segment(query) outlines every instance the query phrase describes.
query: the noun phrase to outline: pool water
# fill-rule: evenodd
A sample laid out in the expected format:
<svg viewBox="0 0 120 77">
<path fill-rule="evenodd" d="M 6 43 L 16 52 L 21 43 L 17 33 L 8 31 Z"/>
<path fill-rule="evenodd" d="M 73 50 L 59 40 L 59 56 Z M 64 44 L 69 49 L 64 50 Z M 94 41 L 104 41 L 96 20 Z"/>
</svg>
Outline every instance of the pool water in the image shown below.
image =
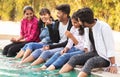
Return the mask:
<svg viewBox="0 0 120 77">
<path fill-rule="evenodd" d="M 39 71 L 37 72 L 32 70 L 32 68 L 37 68 L 41 66 L 42 65 L 32 66 L 34 67 L 29 67 L 30 63 L 22 65 L 25 67 L 19 67 L 15 65 L 18 63 L 19 63 L 20 59 L 18 60 L 11 60 L 11 59 L 6 57 L 1 54 L 1 49 L 0 51 L 0 77 L 77 77 L 77 74 L 74 70 L 70 72 L 61 74 L 58 74 L 59 68 L 58 70 L 50 71 L 45 70 Z M 95 77 L 93 76 L 88 76 L 91 77 Z"/>
</svg>

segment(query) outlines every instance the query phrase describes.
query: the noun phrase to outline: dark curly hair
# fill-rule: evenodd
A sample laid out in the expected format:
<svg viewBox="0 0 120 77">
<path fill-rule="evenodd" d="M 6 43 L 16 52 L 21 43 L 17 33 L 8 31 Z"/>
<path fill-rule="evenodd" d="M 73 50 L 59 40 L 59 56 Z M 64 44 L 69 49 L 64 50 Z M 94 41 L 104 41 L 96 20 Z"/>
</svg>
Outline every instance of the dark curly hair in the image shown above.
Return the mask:
<svg viewBox="0 0 120 77">
<path fill-rule="evenodd" d="M 56 6 L 56 9 L 61 11 L 68 15 L 69 17 L 70 11 L 70 5 L 68 4 L 61 4 L 63 5 Z"/>
<path fill-rule="evenodd" d="M 92 24 L 94 21 L 94 16 L 93 12 L 90 8 L 86 7 L 85 7 L 81 9 L 80 9 L 77 11 L 78 15 L 77 15 L 79 18 L 81 22 L 82 20 L 82 23 L 86 22 L 90 24 Z"/>
</svg>

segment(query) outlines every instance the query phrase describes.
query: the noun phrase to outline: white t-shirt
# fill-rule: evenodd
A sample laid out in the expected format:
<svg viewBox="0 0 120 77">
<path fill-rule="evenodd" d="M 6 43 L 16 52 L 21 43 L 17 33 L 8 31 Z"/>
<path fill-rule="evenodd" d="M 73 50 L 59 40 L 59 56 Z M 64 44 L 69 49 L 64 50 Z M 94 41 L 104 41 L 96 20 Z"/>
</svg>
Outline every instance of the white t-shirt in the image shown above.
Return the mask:
<svg viewBox="0 0 120 77">
<path fill-rule="evenodd" d="M 66 37 L 65 33 L 67 30 L 67 28 L 69 23 L 68 21 L 66 25 L 63 25 L 60 21 L 59 25 L 59 29 L 60 39 L 59 43 L 63 42 L 67 40 L 67 35 Z"/>
</svg>

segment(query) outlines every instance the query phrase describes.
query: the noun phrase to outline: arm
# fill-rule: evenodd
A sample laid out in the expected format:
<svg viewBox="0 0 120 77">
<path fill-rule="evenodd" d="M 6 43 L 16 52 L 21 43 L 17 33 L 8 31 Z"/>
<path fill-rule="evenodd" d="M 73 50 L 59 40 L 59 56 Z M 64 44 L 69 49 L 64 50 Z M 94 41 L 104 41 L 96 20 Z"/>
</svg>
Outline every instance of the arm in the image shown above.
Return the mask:
<svg viewBox="0 0 120 77">
<path fill-rule="evenodd" d="M 67 41 L 60 43 L 53 45 L 49 45 L 50 50 L 51 49 L 61 47 L 65 47 L 68 41 L 67 39 Z"/>
<path fill-rule="evenodd" d="M 110 61 L 110 65 L 108 71 L 112 73 L 117 73 L 117 68 L 115 64 L 115 60 L 114 49 L 114 42 L 112 34 L 112 31 L 110 27 L 106 27 L 102 30 L 103 34 L 102 32 L 104 41 L 106 47 L 107 53 L 107 57 L 108 57 Z"/>
<path fill-rule="evenodd" d="M 21 22 L 21 26 L 20 33 L 20 38 L 21 36 L 23 40 L 24 33 L 25 35 L 24 30 L 24 18 Z"/>
<path fill-rule="evenodd" d="M 67 48 L 71 49 L 72 48 L 74 43 L 73 42 L 71 39 L 68 39 L 68 41 L 66 47 Z"/>
<path fill-rule="evenodd" d="M 88 28 L 84 28 L 84 49 L 85 53 L 86 53 L 91 50 L 91 46 L 90 48 L 91 44 L 90 46 L 89 35 L 89 29 Z"/>
<path fill-rule="evenodd" d="M 54 44 L 51 45 L 47 45 L 43 46 L 43 50 L 47 50 L 60 47 L 66 47 L 64 46 L 68 43 L 67 42 L 66 40 L 65 42 L 57 44 L 52 45 Z"/>
<path fill-rule="evenodd" d="M 108 27 L 104 27 L 102 30 L 102 33 L 103 41 L 105 45 L 106 51 L 106 55 L 108 58 L 113 57 L 115 56 L 114 51 L 115 50 L 114 45 L 114 40 L 112 35 L 112 31 L 110 27 L 106 26 Z"/>
<path fill-rule="evenodd" d="M 21 40 L 25 39 L 21 36 L 17 37 L 19 38 L 11 38 L 11 41 L 14 42 L 23 42 Z"/>
<path fill-rule="evenodd" d="M 110 57 L 109 59 L 111 64 L 110 65 L 108 68 L 108 71 L 112 73 L 117 73 L 118 69 L 117 71 L 117 65 L 115 63 L 115 57 Z"/>
<path fill-rule="evenodd" d="M 109 58 L 111 65 L 115 64 L 115 57 L 111 57 Z"/>
<path fill-rule="evenodd" d="M 70 31 L 66 31 L 65 34 L 67 37 L 73 41 L 76 46 L 78 43 L 77 39 L 76 39 Z M 72 30 L 72 29 L 71 28 L 71 30 Z"/>
</svg>

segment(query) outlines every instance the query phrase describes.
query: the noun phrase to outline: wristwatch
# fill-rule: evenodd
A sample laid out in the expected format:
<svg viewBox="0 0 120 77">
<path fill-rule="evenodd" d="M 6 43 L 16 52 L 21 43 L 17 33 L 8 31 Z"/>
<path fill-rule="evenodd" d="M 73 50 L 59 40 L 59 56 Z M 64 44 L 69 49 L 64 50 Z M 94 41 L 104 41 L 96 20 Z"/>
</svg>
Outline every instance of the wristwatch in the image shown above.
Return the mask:
<svg viewBox="0 0 120 77">
<path fill-rule="evenodd" d="M 111 64 L 111 66 L 117 66 L 117 64 Z"/>
</svg>

